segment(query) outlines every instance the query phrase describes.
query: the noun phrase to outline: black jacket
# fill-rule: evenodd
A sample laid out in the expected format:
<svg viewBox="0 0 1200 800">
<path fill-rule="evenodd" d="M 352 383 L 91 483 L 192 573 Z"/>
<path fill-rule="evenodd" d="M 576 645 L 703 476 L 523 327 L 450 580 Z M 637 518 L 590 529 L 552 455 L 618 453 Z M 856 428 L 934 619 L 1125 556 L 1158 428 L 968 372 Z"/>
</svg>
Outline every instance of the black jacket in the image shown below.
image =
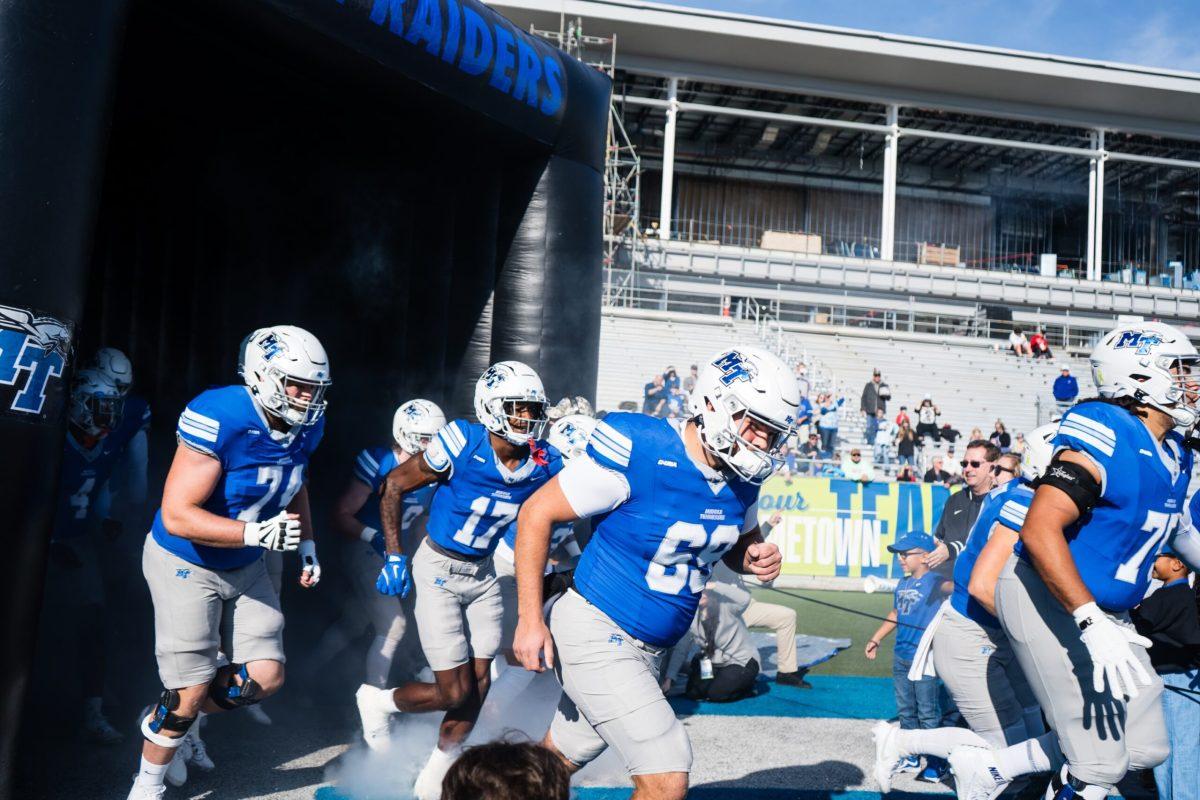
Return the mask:
<svg viewBox="0 0 1200 800">
<path fill-rule="evenodd" d="M 874 417 L 879 409 L 883 409 L 885 413 L 887 400 L 879 396 L 878 387 L 883 385 L 882 382 L 878 385 L 873 381 L 868 381 L 863 390 L 860 402 L 860 410 L 870 417 Z"/>
<path fill-rule="evenodd" d="M 941 517 L 934 532 L 935 538 L 946 543 L 949 550 L 949 559 L 936 570 L 940 574 L 948 576 L 953 575 L 953 566 L 957 556 L 961 553 L 971 529 L 978 516 L 987 493 L 975 495 L 969 488 L 965 487 L 951 496 L 944 506 Z"/>
<path fill-rule="evenodd" d="M 1153 666 L 1158 674 L 1166 674 L 1187 672 L 1200 666 L 1200 615 L 1197 611 L 1195 593 L 1186 581 L 1165 586 L 1154 592 L 1130 613 L 1138 633 L 1152 640 L 1153 646 L 1148 651 Z"/>
</svg>

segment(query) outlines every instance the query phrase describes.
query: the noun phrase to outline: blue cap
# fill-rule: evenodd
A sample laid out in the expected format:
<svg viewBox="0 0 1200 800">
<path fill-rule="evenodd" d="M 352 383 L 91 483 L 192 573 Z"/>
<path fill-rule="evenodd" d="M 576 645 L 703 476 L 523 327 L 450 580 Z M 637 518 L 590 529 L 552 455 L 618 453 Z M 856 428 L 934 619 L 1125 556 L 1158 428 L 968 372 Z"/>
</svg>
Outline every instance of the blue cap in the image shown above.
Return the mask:
<svg viewBox="0 0 1200 800">
<path fill-rule="evenodd" d="M 919 549 L 931 552 L 936 548 L 936 541 L 932 535 L 923 531 L 915 530 L 904 534 L 893 544 L 886 547 L 890 552 L 900 553 L 915 549 Z"/>
<path fill-rule="evenodd" d="M 1157 556 L 1164 557 L 1179 558 L 1178 554 L 1174 550 L 1169 543 L 1164 543 Z"/>
</svg>

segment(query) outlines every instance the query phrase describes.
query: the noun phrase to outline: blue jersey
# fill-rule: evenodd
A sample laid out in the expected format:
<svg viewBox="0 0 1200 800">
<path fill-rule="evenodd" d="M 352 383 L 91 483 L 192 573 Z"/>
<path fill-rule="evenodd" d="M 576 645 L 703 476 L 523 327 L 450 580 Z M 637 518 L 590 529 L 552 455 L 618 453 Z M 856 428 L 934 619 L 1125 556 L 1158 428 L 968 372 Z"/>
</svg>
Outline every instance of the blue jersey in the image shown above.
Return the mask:
<svg viewBox="0 0 1200 800">
<path fill-rule="evenodd" d="M 940 574 L 931 571 L 919 578 L 907 577 L 900 580 L 894 593 L 894 607 L 897 613 L 897 624 L 894 652 L 896 658 L 911 661 L 914 657 L 922 635 L 943 601 L 943 597 L 940 588 L 945 580 Z"/>
<path fill-rule="evenodd" d="M 138 433 L 148 430 L 151 422 L 151 412 L 148 402 L 142 397 L 135 395 L 127 395 L 124 401 L 121 420 L 116 429 L 113 433 L 119 434 L 128 441 L 133 439 Z"/>
<path fill-rule="evenodd" d="M 620 475 L 628 485 L 628 497 L 611 511 L 593 517 L 594 530 L 574 575 L 576 590 L 631 635 L 656 647 L 674 646 L 691 623 L 713 563 L 738 542 L 758 495 L 759 486 L 698 467 L 687 453 L 680 430 L 666 420 L 635 413 L 615 413 L 597 424 L 585 452 L 595 463 Z"/>
<path fill-rule="evenodd" d="M 380 495 L 388 474 L 399 465 L 393 447 L 374 447 L 362 450 L 357 457 L 354 470 L 354 477 L 371 488 L 372 494 L 354 516 L 360 523 L 381 532 Z M 423 487 L 405 494 L 402 498 L 402 533 L 408 531 L 414 521 L 428 510 L 433 496 L 437 488 L 436 484 Z"/>
<path fill-rule="evenodd" d="M 493 553 L 506 528 L 514 523 L 521 504 L 562 469 L 562 460 L 558 451 L 546 443 L 537 443 L 538 458 L 533 454 L 512 471 L 500 463 L 491 445 L 487 429 L 481 424 L 456 419 L 441 429 L 425 453 L 426 462 L 434 469 L 448 475 L 433 497 L 426 534 L 442 549 L 472 558 L 484 557 Z"/>
<path fill-rule="evenodd" d="M 951 598 L 951 606 L 964 616 L 982 625 L 998 627 L 1000 622 L 969 594 L 969 583 L 975 564 L 987 543 L 997 523 L 1018 532 L 1022 529 L 1025 516 L 1034 494 L 1032 486 L 1021 479 L 1016 478 L 990 492 L 970 533 L 963 549 L 956 560 L 953 573 L 954 589 Z"/>
<path fill-rule="evenodd" d="M 145 427 L 140 424 L 126 424 L 128 418 L 124 417 L 115 429 L 103 438 L 90 450 L 86 449 L 68 431 L 60 472 L 58 500 L 53 538 L 60 541 L 81 536 L 86 532 L 89 521 L 104 512 L 97 508 L 103 490 L 133 437 Z M 142 412 L 136 407 L 131 409 L 137 416 L 134 421 L 140 418 Z M 148 405 L 145 410 L 147 425 L 149 412 Z"/>
<path fill-rule="evenodd" d="M 1113 612 L 1125 611 L 1141 602 L 1149 585 L 1151 566 L 1163 542 L 1173 532 L 1182 510 L 1193 464 L 1191 451 L 1184 447 L 1180 435 L 1172 430 L 1160 444 L 1137 417 L 1116 405 L 1099 402 L 1084 402 L 1065 413 L 1052 443 L 1057 450 L 1068 449 L 1085 454 L 1097 467 L 1101 475 L 1101 495 L 1094 508 L 1065 531 L 1072 557 L 1084 582 L 1100 607 Z M 1019 543 L 1016 552 L 1028 559 Z"/>
<path fill-rule="evenodd" d="M 222 470 L 220 479 L 203 507 L 215 515 L 247 522 L 268 520 L 283 511 L 304 484 L 306 467 L 323 434 L 324 416 L 311 426 L 294 428 L 286 434 L 275 433 L 245 386 L 233 385 L 205 391 L 190 402 L 180 415 L 177 426 L 177 437 L 180 443 L 219 460 Z M 264 551 L 259 547 L 218 548 L 195 543 L 174 535 L 165 528 L 160 508 L 153 519 L 152 536 L 163 548 L 189 562 L 212 569 L 233 569 L 253 563 Z"/>
</svg>

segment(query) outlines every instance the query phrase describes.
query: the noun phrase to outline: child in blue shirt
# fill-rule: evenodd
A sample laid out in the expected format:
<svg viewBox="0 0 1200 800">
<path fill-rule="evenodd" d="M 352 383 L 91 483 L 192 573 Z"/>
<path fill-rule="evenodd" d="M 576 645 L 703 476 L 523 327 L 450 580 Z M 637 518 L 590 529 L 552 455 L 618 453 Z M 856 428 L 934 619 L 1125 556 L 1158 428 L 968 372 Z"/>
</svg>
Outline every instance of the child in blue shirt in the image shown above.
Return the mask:
<svg viewBox="0 0 1200 800">
<path fill-rule="evenodd" d="M 922 558 L 936 547 L 935 539 L 925 531 L 910 531 L 888 547 L 899 559 L 906 576 L 898 582 L 895 592 L 893 609 L 868 642 L 864 652 L 869 661 L 876 658 L 881 640 L 898 628 L 894 651 L 893 677 L 900 729 L 930 729 L 939 727 L 941 715 L 937 678 L 928 677 L 915 682 L 908 679 L 908 673 L 924 630 L 937 612 L 947 594 L 952 590 L 953 584 L 926 566 Z M 919 769 L 918 759 L 910 757 L 900 771 L 913 773 Z"/>
</svg>

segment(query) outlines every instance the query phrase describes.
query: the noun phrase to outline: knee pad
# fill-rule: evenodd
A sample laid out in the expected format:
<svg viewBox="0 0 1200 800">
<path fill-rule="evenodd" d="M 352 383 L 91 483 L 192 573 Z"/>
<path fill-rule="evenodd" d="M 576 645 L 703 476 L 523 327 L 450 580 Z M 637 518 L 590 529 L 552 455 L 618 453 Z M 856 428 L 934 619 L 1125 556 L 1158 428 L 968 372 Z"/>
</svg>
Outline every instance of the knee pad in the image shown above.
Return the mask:
<svg viewBox="0 0 1200 800">
<path fill-rule="evenodd" d="M 160 746 L 175 749 L 182 743 L 183 736 L 172 737 L 167 735 L 162 731 L 186 734 L 197 718 L 180 716 L 174 713 L 180 702 L 177 690 L 165 689 L 150 715 L 142 720 L 141 731 L 146 739 Z"/>
<path fill-rule="evenodd" d="M 263 698 L 261 688 L 249 675 L 245 664 L 230 664 L 234 668 L 228 675 L 223 686 L 218 678 L 210 683 L 208 691 L 209 698 L 220 708 L 227 710 L 253 705 L 261 702 Z"/>
<path fill-rule="evenodd" d="M 1059 773 L 1053 776 L 1044 796 L 1045 800 L 1105 800 L 1111 788 L 1087 783 L 1071 775 L 1067 765 L 1064 765 Z"/>
</svg>

